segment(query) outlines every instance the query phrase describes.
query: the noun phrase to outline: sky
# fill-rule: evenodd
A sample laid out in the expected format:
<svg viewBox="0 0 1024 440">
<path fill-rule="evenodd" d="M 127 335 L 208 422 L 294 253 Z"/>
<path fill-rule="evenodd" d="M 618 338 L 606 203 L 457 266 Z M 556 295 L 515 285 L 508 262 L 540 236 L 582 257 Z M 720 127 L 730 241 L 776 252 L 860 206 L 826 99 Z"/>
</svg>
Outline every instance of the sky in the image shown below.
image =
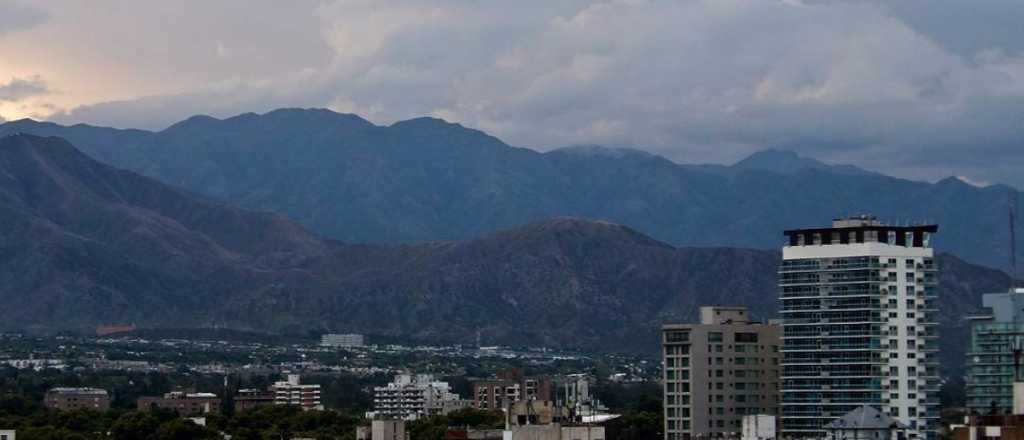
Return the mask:
<svg viewBox="0 0 1024 440">
<path fill-rule="evenodd" d="M 1017 0 L 705 0 L 519 0 L 512 2 L 465 0 L 322 0 L 118 1 L 0 0 L 0 119 L 30 118 L 60 122 L 158 130 L 197 113 L 223 117 L 284 107 L 323 107 L 358 114 L 380 125 L 419 116 L 433 116 L 485 131 L 511 144 L 543 150 L 572 145 L 600 145 L 644 149 L 682 163 L 732 163 L 763 148 L 788 149 L 826 162 L 852 164 L 901 177 L 933 181 L 952 175 L 977 184 L 1001 182 L 1024 188 L 1024 49 L 1024 2 Z"/>
</svg>

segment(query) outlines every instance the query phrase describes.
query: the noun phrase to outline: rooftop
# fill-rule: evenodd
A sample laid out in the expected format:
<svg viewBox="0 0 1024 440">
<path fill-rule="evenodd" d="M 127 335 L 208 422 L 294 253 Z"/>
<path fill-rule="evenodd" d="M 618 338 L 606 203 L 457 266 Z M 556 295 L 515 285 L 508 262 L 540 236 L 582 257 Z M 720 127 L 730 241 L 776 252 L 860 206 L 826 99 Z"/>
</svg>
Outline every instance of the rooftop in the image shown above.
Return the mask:
<svg viewBox="0 0 1024 440">
<path fill-rule="evenodd" d="M 105 390 L 97 388 L 79 387 L 57 387 L 49 390 L 49 393 L 62 394 L 75 394 L 82 395 L 80 394 L 97 395 L 106 395 L 109 393 Z"/>
<path fill-rule="evenodd" d="M 907 429 L 907 427 L 898 421 L 870 406 L 865 405 L 853 410 L 825 426 L 826 430 L 874 430 L 897 429 Z"/>
</svg>

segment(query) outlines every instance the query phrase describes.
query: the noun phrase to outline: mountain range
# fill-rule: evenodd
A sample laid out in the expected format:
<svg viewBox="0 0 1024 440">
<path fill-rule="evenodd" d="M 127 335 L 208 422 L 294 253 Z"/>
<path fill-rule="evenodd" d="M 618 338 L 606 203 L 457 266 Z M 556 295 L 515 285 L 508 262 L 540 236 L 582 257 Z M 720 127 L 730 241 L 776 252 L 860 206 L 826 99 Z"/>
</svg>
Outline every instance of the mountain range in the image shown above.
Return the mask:
<svg viewBox="0 0 1024 440">
<path fill-rule="evenodd" d="M 780 256 L 776 250 L 674 247 L 628 227 L 603 221 L 558 217 L 464 241 L 440 241 L 403 245 L 349 244 L 322 238 L 280 215 L 249 211 L 160 183 L 155 180 L 92 160 L 61 138 L 15 135 L 0 138 L 0 303 L 0 321 L 7 329 L 86 330 L 103 323 L 131 323 L 150 328 L 224 327 L 265 332 L 350 331 L 429 342 L 473 343 L 478 331 L 486 343 L 629 351 L 655 349 L 661 323 L 695 319 L 698 305 L 743 304 L 764 319 L 777 314 L 776 272 Z M 1006 273 L 970 264 L 946 253 L 940 256 L 940 343 L 946 366 L 955 370 L 963 358 L 966 336 L 964 314 L 977 310 L 981 293 L 1004 290 L 1010 281 Z"/>
<path fill-rule="evenodd" d="M 830 165 L 785 151 L 767 150 L 730 166 L 678 164 L 651 153 L 591 146 L 564 148 L 544 153 L 510 146 L 486 133 L 436 119 L 418 118 L 380 127 L 354 115 L 315 109 L 282 109 L 260 115 L 245 114 L 223 120 L 197 115 L 158 132 L 75 125 L 70 127 L 24 119 L 0 125 L 0 135 L 20 133 L 63 137 L 97 160 L 131 170 L 194 193 L 246 208 L 283 214 L 321 235 L 346 242 L 387 244 L 473 239 L 496 231 L 557 216 L 601 219 L 629 226 L 653 238 L 677 246 L 722 246 L 775 249 L 782 243 L 782 229 L 824 225 L 838 215 L 870 213 L 892 222 L 931 221 L 941 225 L 935 246 L 971 262 L 1004 269 L 1009 269 L 1008 195 L 1018 192 L 1006 186 L 974 187 L 954 177 L 931 184 L 900 179 L 846 165 Z M 1018 237 L 1018 248 L 1024 248 L 1024 237 Z"/>
</svg>

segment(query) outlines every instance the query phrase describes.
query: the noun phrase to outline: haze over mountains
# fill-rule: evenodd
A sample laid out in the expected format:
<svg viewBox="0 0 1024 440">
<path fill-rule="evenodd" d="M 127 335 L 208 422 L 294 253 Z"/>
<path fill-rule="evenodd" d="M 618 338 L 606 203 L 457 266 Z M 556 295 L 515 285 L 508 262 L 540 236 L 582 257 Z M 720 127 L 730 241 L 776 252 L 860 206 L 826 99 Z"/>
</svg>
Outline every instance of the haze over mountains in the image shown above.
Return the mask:
<svg viewBox="0 0 1024 440">
<path fill-rule="evenodd" d="M 485 133 L 427 117 L 379 127 L 359 117 L 322 110 L 281 109 L 263 115 L 245 114 L 222 120 L 197 115 L 159 132 L 124 130 L 78 125 L 69 127 L 25 120 L 0 124 L 0 134 L 25 133 L 62 136 L 97 159 L 202 195 L 252 209 L 282 213 L 323 235 L 347 242 L 396 243 L 467 239 L 555 216 L 574 216 L 603 219 L 627 225 L 654 238 L 678 246 L 729 246 L 773 249 L 780 246 L 782 229 L 825 224 L 839 214 L 873 213 L 891 222 L 932 221 L 941 224 L 936 248 L 991 267 L 1008 268 L 1007 199 L 1012 189 L 999 185 L 979 189 L 952 177 L 933 184 L 899 179 L 848 166 L 828 165 L 783 151 L 761 152 L 732 166 L 682 165 L 648 153 L 578 146 L 544 153 L 509 146 Z"/>
<path fill-rule="evenodd" d="M 401 337 L 423 342 L 473 342 L 478 329 L 486 343 L 543 345 L 609 350 L 643 350 L 657 347 L 657 328 L 662 322 L 694 319 L 697 306 L 705 304 L 747 304 L 758 317 L 773 317 L 777 310 L 776 271 L 780 259 L 777 251 L 721 248 L 676 248 L 618 224 L 564 217 L 550 219 L 468 241 L 399 245 L 350 245 L 320 238 L 279 215 L 251 212 L 193 195 L 138 175 L 96 162 L 61 139 L 19 135 L 0 138 L 0 299 L 0 321 L 9 328 L 86 330 L 99 323 L 132 322 L 145 327 L 226 327 L 267 332 L 350 331 Z M 1006 288 L 1008 275 L 945 255 L 939 257 L 941 345 L 948 368 L 958 368 L 966 336 L 963 315 L 978 307 L 980 294 Z"/>
</svg>

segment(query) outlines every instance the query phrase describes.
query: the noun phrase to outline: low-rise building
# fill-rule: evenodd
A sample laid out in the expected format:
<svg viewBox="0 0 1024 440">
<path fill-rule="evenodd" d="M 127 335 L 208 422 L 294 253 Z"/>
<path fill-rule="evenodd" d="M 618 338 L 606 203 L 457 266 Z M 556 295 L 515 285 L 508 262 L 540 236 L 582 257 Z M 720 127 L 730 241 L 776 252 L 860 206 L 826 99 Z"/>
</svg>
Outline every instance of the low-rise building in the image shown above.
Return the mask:
<svg viewBox="0 0 1024 440">
<path fill-rule="evenodd" d="M 274 403 L 278 405 L 292 405 L 301 407 L 304 410 L 323 410 L 324 408 L 321 402 L 321 386 L 317 384 L 301 384 L 300 375 L 296 374 L 288 374 L 286 380 L 275 382 L 272 387 L 275 397 Z"/>
<path fill-rule="evenodd" d="M 462 400 L 459 396 L 451 391 L 448 382 L 436 381 L 432 375 L 425 374 L 417 375 L 402 374 L 396 376 L 393 382 L 386 385 L 374 388 L 374 410 L 370 415 L 375 418 L 384 419 L 393 419 L 414 420 L 420 417 L 443 414 L 446 408 L 456 408 L 463 405 L 454 405 L 450 403 Z"/>
<path fill-rule="evenodd" d="M 363 347 L 365 344 L 365 337 L 361 334 L 324 334 L 321 338 L 321 346 L 340 348 L 344 348 Z"/>
<path fill-rule="evenodd" d="M 206 414 L 219 411 L 221 401 L 219 397 L 212 393 L 188 393 L 179 391 L 167 393 L 162 396 L 146 396 L 140 397 L 137 401 L 137 409 L 140 411 L 146 411 L 154 409 L 164 409 L 174 411 L 181 415 L 191 415 Z"/>
<path fill-rule="evenodd" d="M 27 369 L 31 369 L 35 371 L 41 371 L 47 369 L 55 369 L 62 370 L 67 368 L 67 365 L 64 360 L 58 359 L 10 359 L 0 361 L 0 364 L 4 364 L 20 370 Z"/>
<path fill-rule="evenodd" d="M 952 425 L 950 439 L 955 440 L 987 440 L 991 439 L 1010 440 L 1024 440 L 1024 415 L 986 415 L 982 416 L 966 416 L 964 425 Z"/>
<path fill-rule="evenodd" d="M 555 423 L 567 423 L 571 421 L 572 417 L 572 412 L 569 407 L 557 406 L 552 401 L 531 401 L 527 400 L 513 403 L 507 408 L 507 412 L 508 421 L 511 426 L 536 425 L 547 425 Z"/>
<path fill-rule="evenodd" d="M 500 429 L 448 429 L 445 434 L 444 440 L 504 440 L 504 431 Z"/>
<path fill-rule="evenodd" d="M 271 391 L 256 389 L 241 389 L 237 391 L 234 400 L 234 411 L 241 412 L 262 406 L 273 405 L 276 397 L 275 393 Z"/>
<path fill-rule="evenodd" d="M 522 389 L 520 384 L 514 381 L 493 379 L 495 380 L 489 380 L 475 381 L 473 384 L 473 396 L 472 400 L 475 408 L 485 410 L 498 410 L 506 408 L 511 404 L 522 400 Z"/>
<path fill-rule="evenodd" d="M 515 402 L 526 400 L 553 400 L 553 380 L 548 377 L 526 377 L 520 368 L 511 368 L 499 371 L 494 379 L 481 380 L 473 382 L 473 394 L 471 398 L 474 408 L 487 410 L 502 409 Z"/>
<path fill-rule="evenodd" d="M 356 434 L 356 440 L 406 440 L 405 426 L 405 422 L 401 420 L 373 420 L 370 426 L 365 426 L 357 427 Z"/>
<path fill-rule="evenodd" d="M 503 431 L 495 430 L 477 430 L 473 429 L 461 430 L 449 430 L 445 437 L 446 440 L 476 439 L 485 440 L 497 439 L 512 440 L 607 440 L 604 426 L 582 425 L 565 426 L 555 423 L 553 424 L 512 426 Z"/>
<path fill-rule="evenodd" d="M 81 388 L 59 387 L 48 390 L 44 398 L 44 406 L 50 409 L 63 410 L 90 409 L 100 411 L 108 410 L 110 406 L 110 396 L 106 390 L 95 388 Z"/>
<path fill-rule="evenodd" d="M 871 406 L 865 405 L 855 409 L 825 425 L 826 439 L 831 440 L 851 440 L 870 439 L 891 440 L 908 438 L 907 435 L 909 428 L 897 420 Z"/>
<path fill-rule="evenodd" d="M 0 430 L 0 440 L 16 440 L 16 431 L 14 430 Z"/>
</svg>

